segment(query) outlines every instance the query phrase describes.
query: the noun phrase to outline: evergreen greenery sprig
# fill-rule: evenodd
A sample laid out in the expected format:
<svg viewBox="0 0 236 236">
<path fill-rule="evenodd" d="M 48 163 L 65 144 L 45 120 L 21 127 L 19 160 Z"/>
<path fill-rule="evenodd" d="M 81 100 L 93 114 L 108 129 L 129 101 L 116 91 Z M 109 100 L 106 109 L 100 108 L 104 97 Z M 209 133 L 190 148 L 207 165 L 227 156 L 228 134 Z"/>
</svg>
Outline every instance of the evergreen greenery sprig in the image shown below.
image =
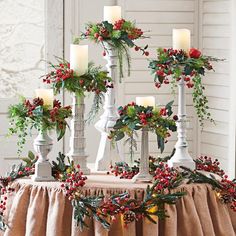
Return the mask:
<svg viewBox="0 0 236 236">
<path fill-rule="evenodd" d="M 209 111 L 208 100 L 204 93 L 205 87 L 202 81 L 202 76 L 204 76 L 207 71 L 214 70 L 210 62 L 219 61 L 223 60 L 214 57 L 202 55 L 198 49 L 193 48 L 187 53 L 182 50 L 165 49 L 159 48 L 157 51 L 157 60 L 150 60 L 149 67 L 154 77 L 155 87 L 160 88 L 164 84 L 171 84 L 172 90 L 174 94 L 177 86 L 177 82 L 183 79 L 185 84 L 186 84 L 187 88 L 193 88 L 192 99 L 193 97 L 193 102 L 201 127 L 205 119 L 209 119 L 212 123 L 213 120 Z"/>
<path fill-rule="evenodd" d="M 18 104 L 10 106 L 8 111 L 10 120 L 10 126 L 8 135 L 18 134 L 18 143 L 17 141 L 18 148 L 18 154 L 20 154 L 26 141 L 26 137 L 34 127 L 37 131 L 45 132 L 56 129 L 57 134 L 57 139 L 60 140 L 64 135 L 66 130 L 67 124 L 66 119 L 71 116 L 72 112 L 71 107 L 69 106 L 62 107 L 60 101 L 56 100 L 53 101 L 53 106 L 51 107 L 48 105 L 44 105 L 44 101 L 40 98 L 36 98 L 31 101 L 26 99 L 22 97 L 21 101 Z"/>
<path fill-rule="evenodd" d="M 65 59 L 57 58 L 59 64 L 54 64 L 49 62 L 50 67 L 52 70 L 47 74 L 41 77 L 46 84 L 51 84 L 55 94 L 59 94 L 62 91 L 67 91 L 70 93 L 74 93 L 78 95 L 78 97 L 84 96 L 88 93 L 93 93 L 94 95 L 93 104 L 91 110 L 90 109 L 88 120 L 92 121 L 99 111 L 103 100 L 104 94 L 109 88 L 113 88 L 113 85 L 107 71 L 102 70 L 101 66 L 94 66 L 94 63 L 90 62 L 88 66 L 88 71 L 83 75 L 77 76 L 71 68 L 70 70 L 70 64 Z"/>
<path fill-rule="evenodd" d="M 131 61 L 130 59 L 129 48 L 133 48 L 137 51 L 141 51 L 143 55 L 148 56 L 150 52 L 146 51 L 148 47 L 147 44 L 143 49 L 135 44 L 135 40 L 140 39 L 145 37 L 142 30 L 136 27 L 134 22 L 129 21 L 121 19 L 112 24 L 106 21 L 103 21 L 99 23 L 88 23 L 86 27 L 86 32 L 81 34 L 80 39 L 88 39 L 96 43 L 101 44 L 104 50 L 103 55 L 109 54 L 110 47 L 116 51 L 118 58 L 120 75 L 120 79 L 124 77 L 123 69 L 124 59 L 128 67 L 128 77 L 130 74 Z"/>
<path fill-rule="evenodd" d="M 176 115 L 171 118 L 172 113 L 172 106 L 173 102 L 168 103 L 165 107 L 161 108 L 155 107 L 146 107 L 137 105 L 133 102 L 123 107 L 119 107 L 118 110 L 120 117 L 117 121 L 110 133 L 109 138 L 115 141 L 118 141 L 122 139 L 127 135 L 130 140 L 134 139 L 134 132 L 139 130 L 143 128 L 147 128 L 150 131 L 156 134 L 157 138 L 158 147 L 162 153 L 163 152 L 165 143 L 170 135 L 170 131 L 175 132 L 177 130 L 175 121 L 179 118 Z"/>
</svg>

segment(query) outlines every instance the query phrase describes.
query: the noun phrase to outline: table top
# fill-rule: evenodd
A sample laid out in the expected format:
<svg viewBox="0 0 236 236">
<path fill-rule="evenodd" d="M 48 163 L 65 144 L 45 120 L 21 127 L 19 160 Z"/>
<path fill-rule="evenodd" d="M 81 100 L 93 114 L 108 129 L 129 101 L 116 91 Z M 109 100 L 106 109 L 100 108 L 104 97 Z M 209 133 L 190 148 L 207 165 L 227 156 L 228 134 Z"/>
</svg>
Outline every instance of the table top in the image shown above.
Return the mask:
<svg viewBox="0 0 236 236">
<path fill-rule="evenodd" d="M 87 175 L 86 185 L 82 188 L 87 190 L 92 188 L 95 189 L 119 189 L 123 191 L 128 190 L 138 190 L 136 189 L 144 190 L 146 189 L 148 184 L 146 183 L 139 182 L 137 183 L 133 183 L 131 179 L 121 179 L 117 177 L 112 174 L 108 174 L 104 172 L 97 172 L 93 173 L 89 174 L 91 175 Z M 25 185 L 41 186 L 45 186 L 48 188 L 60 188 L 61 182 L 57 181 L 43 182 L 34 182 L 31 178 L 27 177 L 28 178 L 24 178 L 18 179 L 15 181 L 21 185 Z"/>
</svg>

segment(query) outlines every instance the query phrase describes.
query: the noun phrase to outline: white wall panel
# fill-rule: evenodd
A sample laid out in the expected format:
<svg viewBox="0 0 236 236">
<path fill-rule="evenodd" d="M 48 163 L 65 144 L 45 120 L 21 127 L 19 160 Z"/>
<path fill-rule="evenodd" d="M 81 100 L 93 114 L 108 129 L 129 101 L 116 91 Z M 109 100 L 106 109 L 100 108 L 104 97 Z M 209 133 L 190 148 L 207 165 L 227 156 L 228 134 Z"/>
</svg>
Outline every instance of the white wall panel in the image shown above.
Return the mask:
<svg viewBox="0 0 236 236">
<path fill-rule="evenodd" d="M 9 121 L 7 117 L 7 111 L 10 104 L 18 103 L 18 95 L 22 95 L 29 98 L 34 96 L 34 90 L 38 87 L 43 87 L 42 82 L 39 77 L 46 73 L 45 59 L 52 60 L 55 55 L 62 56 L 63 50 L 63 1 L 54 0 L 40 1 L 28 0 L 23 1 L 17 0 L 7 0 L 0 2 L 1 13 L 0 11 L 1 24 L 0 37 L 1 35 L 0 46 L 0 72 L 1 76 L 0 85 L 0 143 L 1 147 L 0 152 L 0 175 L 4 173 L 9 166 L 18 159 L 17 154 L 17 136 L 6 138 L 9 126 Z M 33 149 L 33 140 L 35 136 L 35 131 L 32 131 L 33 136 L 28 136 L 22 155 L 23 156 L 27 155 L 28 151 Z M 62 149 L 62 142 L 58 143 L 55 141 L 53 150 L 50 155 L 51 159 L 55 157 L 58 151 Z M 54 134 L 52 136 L 56 140 Z"/>
<path fill-rule="evenodd" d="M 229 134 L 230 122 L 229 118 L 230 114 L 229 106 L 230 102 L 230 70 L 231 66 L 229 62 L 230 58 L 231 36 L 231 24 L 230 11 L 231 1 L 220 0 L 214 1 L 201 0 L 200 6 L 199 18 L 203 19 L 199 28 L 200 33 L 199 38 L 200 46 L 205 54 L 227 59 L 223 62 L 213 63 L 216 72 L 209 72 L 204 79 L 206 90 L 207 97 L 208 95 L 210 111 L 216 123 L 215 125 L 208 122 L 207 121 L 202 133 L 200 133 L 201 141 L 200 149 L 202 154 L 217 157 L 223 164 L 223 168 L 227 171 L 229 171 L 227 161 L 234 157 L 229 157 L 229 142 L 230 138 Z"/>
</svg>

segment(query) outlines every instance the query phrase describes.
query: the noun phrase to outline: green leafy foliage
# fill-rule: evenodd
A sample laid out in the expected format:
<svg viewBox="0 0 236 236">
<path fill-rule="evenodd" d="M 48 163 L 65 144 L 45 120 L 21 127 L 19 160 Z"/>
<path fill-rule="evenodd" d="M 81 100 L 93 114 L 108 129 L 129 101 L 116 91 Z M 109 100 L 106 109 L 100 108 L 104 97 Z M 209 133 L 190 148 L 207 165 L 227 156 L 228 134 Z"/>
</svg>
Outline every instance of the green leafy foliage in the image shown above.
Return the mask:
<svg viewBox="0 0 236 236">
<path fill-rule="evenodd" d="M 88 116 L 87 121 L 91 122 L 95 118 L 99 111 L 104 99 L 104 95 L 109 89 L 113 88 L 113 84 L 109 76 L 107 71 L 103 70 L 101 66 L 96 66 L 91 61 L 88 66 L 88 71 L 84 75 L 78 76 L 76 74 L 73 70 L 70 69 L 70 65 L 65 59 L 57 58 L 59 64 L 55 65 L 49 62 L 52 71 L 42 77 L 44 82 L 51 85 L 53 89 L 55 94 L 58 94 L 63 91 L 67 91 L 70 93 L 75 93 L 79 97 L 85 97 L 86 93 L 93 93 L 94 95 L 93 103 Z M 59 130 L 59 136 L 64 136 L 63 130 Z"/>
<path fill-rule="evenodd" d="M 150 70 L 151 68 L 151 73 L 154 77 L 155 87 L 160 88 L 164 84 L 171 84 L 172 92 L 175 93 L 176 88 L 179 81 L 183 81 L 187 88 L 193 88 L 192 99 L 193 97 L 193 102 L 201 126 L 203 126 L 203 122 L 207 119 L 214 122 L 209 111 L 208 100 L 204 93 L 205 88 L 202 82 L 202 76 L 204 76 L 206 72 L 213 70 L 211 63 L 213 61 L 223 61 L 220 59 L 208 56 L 201 55 L 201 52 L 198 50 L 193 48 L 189 50 L 189 55 L 182 50 L 165 49 L 159 48 L 157 51 L 157 60 L 150 60 L 149 65 Z"/>
<path fill-rule="evenodd" d="M 133 143 L 135 146 L 134 136 L 134 132 L 143 129 L 141 128 L 146 128 L 150 131 L 156 134 L 158 147 L 162 153 L 163 152 L 165 143 L 170 135 L 170 132 L 174 132 L 177 130 L 175 120 L 171 118 L 173 101 L 169 103 L 163 108 L 159 108 L 147 107 L 139 106 L 134 103 L 131 103 L 123 107 L 119 107 L 118 110 L 120 117 L 116 122 L 116 123 L 111 131 L 109 136 L 112 140 L 117 142 L 127 136 L 131 145 L 131 154 L 133 149 L 132 147 Z"/>
<path fill-rule="evenodd" d="M 106 21 L 102 21 L 101 23 L 88 23 L 86 27 L 86 32 L 81 34 L 80 39 L 88 39 L 96 43 L 101 44 L 104 50 L 103 55 L 104 57 L 107 53 L 109 57 L 109 55 L 112 51 L 116 53 L 118 57 L 119 72 L 120 79 L 124 77 L 124 72 L 123 74 L 124 66 L 124 62 L 126 62 L 128 70 L 128 77 L 130 74 L 130 69 L 131 65 L 130 60 L 129 48 L 135 48 L 136 51 L 141 51 L 143 55 L 148 56 L 150 54 L 146 51 L 148 46 L 147 45 L 143 48 L 139 47 L 135 44 L 135 40 L 145 38 L 141 29 L 137 28 L 133 22 L 124 20 L 125 19 L 121 19 L 112 24 Z"/>
<path fill-rule="evenodd" d="M 40 132 L 45 132 L 56 129 L 57 134 L 58 141 L 64 136 L 67 125 L 66 118 L 70 117 L 72 113 L 70 106 L 62 107 L 60 102 L 54 99 L 53 107 L 47 106 L 49 105 L 44 105 L 44 101 L 39 98 L 35 98 L 32 102 L 23 98 L 19 103 L 15 105 L 11 105 L 8 110 L 10 121 L 10 126 L 8 135 L 18 134 L 18 139 L 17 143 L 18 147 L 18 154 L 20 154 L 26 141 L 26 138 L 32 129 L 36 129 Z"/>
</svg>

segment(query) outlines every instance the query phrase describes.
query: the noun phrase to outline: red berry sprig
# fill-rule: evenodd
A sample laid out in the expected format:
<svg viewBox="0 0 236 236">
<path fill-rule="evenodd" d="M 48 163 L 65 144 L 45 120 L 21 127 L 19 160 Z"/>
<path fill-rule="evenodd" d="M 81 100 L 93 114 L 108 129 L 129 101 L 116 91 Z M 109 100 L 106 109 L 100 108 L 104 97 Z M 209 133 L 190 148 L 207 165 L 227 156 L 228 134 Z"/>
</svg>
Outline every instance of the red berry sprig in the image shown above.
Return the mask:
<svg viewBox="0 0 236 236">
<path fill-rule="evenodd" d="M 84 173 L 80 171 L 80 165 L 77 165 L 77 169 L 76 167 L 71 173 L 67 173 L 66 176 L 65 182 L 61 184 L 61 186 L 66 194 L 66 195 L 70 201 L 74 200 L 75 198 L 79 197 L 81 188 L 82 187 L 85 185 L 85 181 L 87 180 L 87 177 L 82 174 Z"/>
<path fill-rule="evenodd" d="M 180 173 L 177 169 L 173 168 L 170 168 L 166 163 L 162 162 L 160 162 L 154 174 L 154 181 L 155 179 L 154 185 L 154 189 L 157 194 L 159 194 L 166 190 L 166 189 L 170 189 L 174 187 L 174 184 L 175 182 L 178 178 L 180 174 Z"/>
<path fill-rule="evenodd" d="M 0 215 L 3 216 L 6 209 L 7 199 L 8 199 L 7 195 L 15 191 L 14 190 L 14 189 L 8 186 L 4 187 L 3 186 L 0 190 Z"/>
<path fill-rule="evenodd" d="M 232 210 L 236 212 L 236 179 L 232 180 L 234 181 L 229 180 L 227 175 L 224 175 L 221 181 L 222 188 L 220 192 L 220 198 L 223 203 L 229 203 Z"/>
<path fill-rule="evenodd" d="M 101 205 L 97 210 L 97 213 L 96 213 L 98 217 L 103 217 L 108 218 L 106 217 L 110 216 L 113 222 L 117 220 L 117 216 L 121 214 L 125 225 L 127 228 L 128 223 L 132 222 L 133 221 L 141 219 L 144 217 L 144 213 L 142 212 L 137 211 L 138 208 L 140 208 L 141 202 L 134 199 L 131 199 L 130 195 L 126 192 L 125 194 L 117 196 L 113 196 L 106 199 L 104 201 Z"/>
<path fill-rule="evenodd" d="M 199 170 L 207 171 L 221 176 L 222 177 L 223 177 L 225 173 L 220 167 L 220 161 L 219 163 L 218 159 L 214 159 L 214 161 L 211 157 L 205 156 L 200 156 L 199 158 L 195 160 L 196 164 L 196 169 Z"/>
<path fill-rule="evenodd" d="M 123 162 L 118 162 L 120 163 L 115 163 L 115 166 L 110 165 L 111 173 L 112 173 L 116 176 L 120 176 L 121 179 L 132 179 L 137 173 L 138 175 L 139 169 L 137 166 L 130 167 L 127 163 Z"/>
<path fill-rule="evenodd" d="M 43 82 L 49 84 L 58 82 L 68 80 L 66 79 L 73 78 L 73 71 L 74 70 L 70 69 L 70 63 L 60 63 L 57 65 L 50 64 L 54 70 L 49 73 L 43 78 Z"/>
</svg>

